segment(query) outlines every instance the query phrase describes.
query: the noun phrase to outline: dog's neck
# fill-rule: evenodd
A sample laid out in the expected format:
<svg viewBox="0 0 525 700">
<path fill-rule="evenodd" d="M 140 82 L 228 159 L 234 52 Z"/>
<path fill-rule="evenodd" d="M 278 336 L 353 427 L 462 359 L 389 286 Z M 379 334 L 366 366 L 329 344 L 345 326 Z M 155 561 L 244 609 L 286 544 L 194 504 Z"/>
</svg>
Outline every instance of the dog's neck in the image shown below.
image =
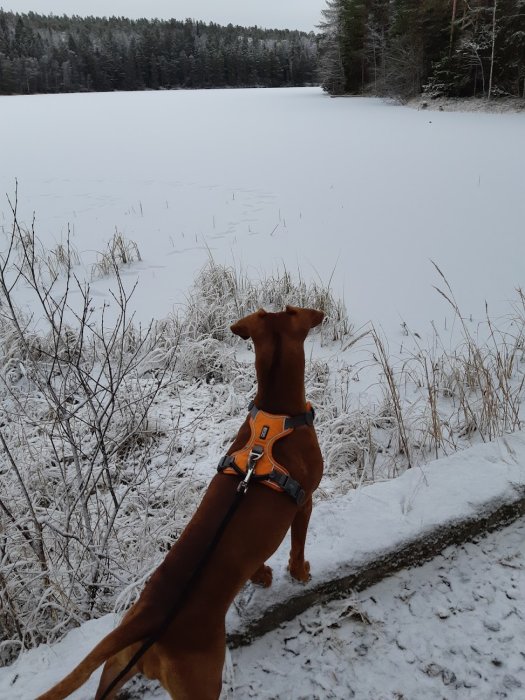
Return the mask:
<svg viewBox="0 0 525 700">
<path fill-rule="evenodd" d="M 255 362 L 258 385 L 257 393 L 254 401 L 258 408 L 269 413 L 281 415 L 297 415 L 306 411 L 306 404 L 304 384 L 305 360 L 303 343 L 285 338 L 277 333 L 272 339 L 261 344 L 255 344 L 256 357 Z"/>
</svg>

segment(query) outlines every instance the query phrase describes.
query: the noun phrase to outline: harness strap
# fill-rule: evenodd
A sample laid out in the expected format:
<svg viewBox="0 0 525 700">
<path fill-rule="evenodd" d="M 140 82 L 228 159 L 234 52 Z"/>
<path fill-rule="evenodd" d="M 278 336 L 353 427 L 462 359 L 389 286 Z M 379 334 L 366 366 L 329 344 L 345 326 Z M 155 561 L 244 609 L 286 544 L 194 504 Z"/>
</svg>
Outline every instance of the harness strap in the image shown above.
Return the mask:
<svg viewBox="0 0 525 700">
<path fill-rule="evenodd" d="M 305 493 L 299 483 L 288 474 L 274 469 L 268 477 L 268 480 L 276 484 L 300 506 L 305 502 Z"/>
<path fill-rule="evenodd" d="M 285 472 L 274 468 L 268 475 L 257 475 L 255 472 L 251 478 L 254 481 L 265 482 L 265 481 L 273 483 L 294 500 L 299 505 L 303 505 L 305 498 L 305 493 L 300 484 Z M 238 467 L 233 456 L 226 455 L 220 459 L 217 469 L 218 472 L 222 472 L 228 468 L 233 469 L 239 477 L 244 478 L 247 474 L 239 467 Z"/>
<path fill-rule="evenodd" d="M 284 430 L 294 429 L 303 425 L 313 426 L 315 418 L 315 411 L 312 405 L 308 403 L 308 410 L 307 412 L 290 417 L 286 417 L 284 425 Z M 248 408 L 251 417 L 254 421 L 260 410 L 255 405 L 253 401 L 251 401 Z"/>
</svg>

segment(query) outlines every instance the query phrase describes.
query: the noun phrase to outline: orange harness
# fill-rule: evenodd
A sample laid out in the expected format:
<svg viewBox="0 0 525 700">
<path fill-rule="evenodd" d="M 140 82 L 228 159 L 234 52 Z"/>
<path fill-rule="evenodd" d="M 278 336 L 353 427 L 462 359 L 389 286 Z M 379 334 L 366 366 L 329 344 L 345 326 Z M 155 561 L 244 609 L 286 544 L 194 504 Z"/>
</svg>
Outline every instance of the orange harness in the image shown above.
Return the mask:
<svg viewBox="0 0 525 700">
<path fill-rule="evenodd" d="M 299 483 L 292 478 L 287 470 L 274 459 L 272 451 L 275 442 L 289 434 L 297 427 L 301 425 L 313 426 L 314 412 L 310 404 L 307 404 L 308 412 L 296 416 L 274 415 L 258 409 L 251 403 L 249 418 L 251 434 L 247 444 L 239 450 L 222 458 L 218 466 L 218 471 L 226 474 L 239 476 L 244 479 L 239 485 L 239 490 L 246 490 L 250 479 L 259 481 L 266 486 L 280 492 L 287 493 L 299 506 L 305 501 L 305 493 Z"/>
</svg>

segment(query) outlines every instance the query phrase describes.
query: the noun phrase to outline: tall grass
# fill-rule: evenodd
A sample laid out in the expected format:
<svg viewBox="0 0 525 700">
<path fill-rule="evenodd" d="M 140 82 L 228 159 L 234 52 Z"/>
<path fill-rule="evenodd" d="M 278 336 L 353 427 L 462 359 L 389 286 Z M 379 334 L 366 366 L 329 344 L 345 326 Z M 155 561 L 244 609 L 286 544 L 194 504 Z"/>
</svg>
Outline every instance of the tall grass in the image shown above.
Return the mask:
<svg viewBox="0 0 525 700">
<path fill-rule="evenodd" d="M 384 349 L 384 342 L 376 331 L 372 332 L 377 352 L 377 359 L 399 437 L 399 452 L 406 456 L 407 466 L 455 451 L 476 441 L 485 442 L 522 428 L 525 390 L 525 306 L 523 292 L 518 289 L 512 315 L 494 320 L 485 305 L 485 318 L 472 331 L 472 324 L 461 311 L 450 284 L 441 270 L 435 265 L 443 286 L 436 289 L 453 311 L 456 326 L 460 328 L 460 338 L 451 350 L 435 329 L 433 341 L 428 348 L 423 346 L 419 337 L 411 335 L 412 348 L 393 368 L 393 362 Z"/>
<path fill-rule="evenodd" d="M 133 241 L 127 240 L 122 233 L 116 231 L 108 245 L 106 251 L 97 254 L 97 260 L 92 268 L 92 279 L 109 276 L 123 267 L 133 264 L 142 260 L 137 244 Z"/>
<path fill-rule="evenodd" d="M 196 339 L 208 336 L 222 342 L 234 343 L 228 327 L 233 320 L 241 318 L 259 308 L 263 307 L 267 310 L 282 310 L 288 304 L 322 310 L 326 318 L 321 330 L 322 343 L 344 339 L 352 332 L 344 302 L 335 298 L 328 287 L 316 282 L 307 282 L 298 274 L 295 278 L 284 266 L 280 271 L 259 280 L 254 280 L 241 270 L 234 267 L 217 264 L 210 255 L 209 261 L 199 273 L 187 301 L 184 319 L 187 337 Z"/>
<path fill-rule="evenodd" d="M 114 283 L 112 319 L 94 304 L 88 284 L 76 278 L 77 255 L 68 244 L 47 254 L 32 230 L 25 230 L 18 222 L 15 201 L 11 234 L 0 263 L 0 661 L 10 661 L 21 648 L 60 638 L 70 626 L 130 602 L 187 522 L 217 461 L 235 435 L 256 388 L 252 360 L 237 352 L 241 341 L 229 332 L 230 323 L 260 307 L 278 310 L 289 304 L 323 309 L 327 319 L 312 335 L 326 358 L 309 357 L 306 370 L 307 395 L 316 407 L 316 426 L 326 467 L 319 497 L 328 498 L 379 479 L 389 478 L 425 461 L 520 428 L 525 384 L 525 296 L 519 289 L 511 318 L 492 320 L 487 310 L 483 333 L 474 334 L 462 315 L 446 277 L 436 267 L 442 283 L 439 291 L 455 314 L 463 334 L 455 350 L 449 350 L 436 332 L 430 348 L 411 336 L 411 351 L 394 358 L 383 335 L 372 326 L 355 334 L 343 302 L 334 297 L 328 285 L 308 281 L 283 269 L 256 281 L 235 267 L 219 265 L 211 258 L 196 278 L 184 310 L 143 329 L 133 321 L 131 293 L 126 292 L 118 274 L 122 264 L 132 264 L 133 255 L 120 256 L 121 240 L 106 250 Z M 32 288 L 35 304 L 31 315 L 22 312 L 16 303 L 18 285 Z"/>
</svg>

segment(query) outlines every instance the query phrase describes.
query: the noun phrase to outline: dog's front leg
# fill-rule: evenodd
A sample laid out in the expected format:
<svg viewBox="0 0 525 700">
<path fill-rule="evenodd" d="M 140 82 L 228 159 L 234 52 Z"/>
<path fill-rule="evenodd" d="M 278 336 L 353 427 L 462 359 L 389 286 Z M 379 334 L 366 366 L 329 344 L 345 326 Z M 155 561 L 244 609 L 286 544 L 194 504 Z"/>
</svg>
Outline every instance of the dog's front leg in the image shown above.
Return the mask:
<svg viewBox="0 0 525 700">
<path fill-rule="evenodd" d="M 301 582 L 307 582 L 310 578 L 310 566 L 309 562 L 305 560 L 304 555 L 306 535 L 312 510 L 312 499 L 311 495 L 300 508 L 292 521 L 291 530 L 291 548 L 288 569 L 292 577 Z"/>
<path fill-rule="evenodd" d="M 265 588 L 271 586 L 272 582 L 273 575 L 271 567 L 264 564 L 263 563 L 251 577 L 250 579 L 254 584 L 259 585 Z"/>
</svg>

